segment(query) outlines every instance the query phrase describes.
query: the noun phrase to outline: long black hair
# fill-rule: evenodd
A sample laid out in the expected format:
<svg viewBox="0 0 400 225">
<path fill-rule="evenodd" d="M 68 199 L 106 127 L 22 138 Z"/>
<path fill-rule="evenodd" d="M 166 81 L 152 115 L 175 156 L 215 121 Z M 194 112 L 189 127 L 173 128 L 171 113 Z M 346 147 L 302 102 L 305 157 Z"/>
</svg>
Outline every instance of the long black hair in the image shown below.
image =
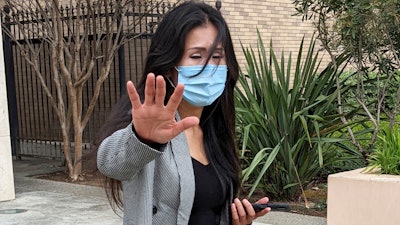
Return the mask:
<svg viewBox="0 0 400 225">
<path fill-rule="evenodd" d="M 220 12 L 205 3 L 196 1 L 186 1 L 167 13 L 162 20 L 153 36 L 142 76 L 137 86 L 138 93 L 143 99 L 146 78 L 148 73 L 165 76 L 172 73 L 175 67 L 183 56 L 185 45 L 185 39 L 188 33 L 193 29 L 199 26 L 209 23 L 216 27 L 218 34 L 209 53 L 208 60 L 210 59 L 217 45 L 221 43 L 224 50 L 228 70 L 228 74 L 225 89 L 222 94 L 212 105 L 204 107 L 200 120 L 200 125 L 203 131 L 204 137 L 204 143 L 207 156 L 210 162 L 215 168 L 221 182 L 228 188 L 231 184 L 236 195 L 239 188 L 240 182 L 239 176 L 240 172 L 239 160 L 237 155 L 235 139 L 235 111 L 233 94 L 239 72 L 239 68 L 235 54 L 232 41 L 228 27 Z M 132 118 L 130 112 L 132 107 L 127 96 L 123 96 L 114 108 L 109 119 L 100 131 L 98 140 L 94 147 L 97 148 L 101 141 L 114 132 L 125 127 L 131 123 Z M 106 178 L 106 192 L 112 206 L 117 206 L 122 209 L 121 191 L 122 187 L 120 181 L 110 178 Z M 167 93 L 165 101 L 167 102 L 174 88 L 169 82 L 166 82 L 167 86 Z"/>
</svg>

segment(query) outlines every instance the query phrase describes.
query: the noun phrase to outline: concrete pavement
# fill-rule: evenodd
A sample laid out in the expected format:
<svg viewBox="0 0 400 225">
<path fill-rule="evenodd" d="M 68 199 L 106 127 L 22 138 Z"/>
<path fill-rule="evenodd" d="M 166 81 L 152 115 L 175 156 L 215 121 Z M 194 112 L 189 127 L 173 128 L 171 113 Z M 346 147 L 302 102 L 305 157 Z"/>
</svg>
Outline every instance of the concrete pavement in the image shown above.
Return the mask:
<svg viewBox="0 0 400 225">
<path fill-rule="evenodd" d="M 45 180 L 30 177 L 30 176 L 54 171 L 61 170 L 60 162 L 43 159 L 31 158 L 24 158 L 21 160 L 14 160 L 13 163 L 16 194 L 16 199 L 11 201 L 4 202 L 0 202 L 0 225 L 67 225 L 71 224 L 78 225 L 88 225 L 93 224 L 109 225 L 122 224 L 122 219 L 112 211 L 109 205 L 103 189 L 98 187 Z M 326 225 L 326 218 L 301 215 L 288 212 L 272 212 L 257 220 L 252 224 L 257 225 Z"/>
</svg>

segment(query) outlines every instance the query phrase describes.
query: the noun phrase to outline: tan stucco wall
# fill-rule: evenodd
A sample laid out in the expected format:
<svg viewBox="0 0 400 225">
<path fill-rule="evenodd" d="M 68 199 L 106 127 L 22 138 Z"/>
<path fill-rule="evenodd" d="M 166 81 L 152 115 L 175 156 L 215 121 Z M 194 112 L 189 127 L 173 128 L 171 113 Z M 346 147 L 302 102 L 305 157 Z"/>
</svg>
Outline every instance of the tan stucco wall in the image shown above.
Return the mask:
<svg viewBox="0 0 400 225">
<path fill-rule="evenodd" d="M 400 215 L 398 207 L 400 199 L 400 176 L 396 175 L 376 174 L 367 174 L 362 172 L 364 168 L 329 175 L 328 179 L 327 218 L 327 225 L 400 225 Z"/>
</svg>

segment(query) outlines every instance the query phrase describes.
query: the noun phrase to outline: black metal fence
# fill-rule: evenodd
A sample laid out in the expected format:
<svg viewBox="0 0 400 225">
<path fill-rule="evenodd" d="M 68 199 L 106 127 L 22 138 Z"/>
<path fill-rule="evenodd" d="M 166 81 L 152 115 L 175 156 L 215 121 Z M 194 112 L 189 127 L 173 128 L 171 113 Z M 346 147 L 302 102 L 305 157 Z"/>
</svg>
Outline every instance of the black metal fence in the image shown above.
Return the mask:
<svg viewBox="0 0 400 225">
<path fill-rule="evenodd" d="M 26 40 L 16 25 L 18 21 L 26 26 L 34 26 L 38 21 L 27 15 L 35 10 L 26 11 L 22 10 L 10 16 L 2 15 L 3 25 L 9 28 L 16 39 L 15 42 L 3 33 L 3 38 L 8 99 L 13 155 L 19 156 L 36 156 L 63 159 L 62 134 L 58 120 L 42 87 L 33 70 L 24 58 L 17 46 L 16 41 L 20 43 Z M 136 81 L 142 72 L 142 68 L 154 29 L 163 16 L 173 5 L 164 1 L 138 1 L 131 5 L 129 9 L 123 16 L 120 22 L 125 23 L 126 27 L 134 27 L 131 35 L 141 34 L 123 45 L 115 58 L 108 78 L 104 83 L 96 106 L 89 123 L 84 131 L 84 147 L 89 147 L 97 131 L 107 117 L 112 107 L 124 91 L 125 81 L 129 79 Z M 52 73 L 50 69 L 50 57 L 48 53 L 48 46 L 39 48 L 41 38 L 29 33 L 24 35 L 30 35 L 29 40 L 39 53 L 40 71 L 46 75 L 45 79 L 53 93 L 55 93 L 55 87 L 52 83 Z M 87 105 L 92 95 L 96 80 L 95 74 L 84 88 L 84 105 Z M 77 7 L 81 7 L 82 12 L 86 12 L 84 4 L 77 6 L 64 6 L 59 9 L 65 14 L 64 20 L 72 19 L 71 15 Z M 105 15 L 97 17 L 100 21 Z"/>
</svg>

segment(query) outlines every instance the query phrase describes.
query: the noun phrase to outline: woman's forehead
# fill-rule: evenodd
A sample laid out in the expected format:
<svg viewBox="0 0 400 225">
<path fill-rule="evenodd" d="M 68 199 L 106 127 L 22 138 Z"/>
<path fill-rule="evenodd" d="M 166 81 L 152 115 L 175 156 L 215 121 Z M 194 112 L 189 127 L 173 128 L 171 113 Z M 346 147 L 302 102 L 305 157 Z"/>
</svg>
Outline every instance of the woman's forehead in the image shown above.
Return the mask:
<svg viewBox="0 0 400 225">
<path fill-rule="evenodd" d="M 186 35 L 185 42 L 185 50 L 194 49 L 209 49 L 213 46 L 218 34 L 218 32 L 217 28 L 213 25 L 209 23 L 207 23 L 200 26 L 194 28 Z M 220 42 L 217 46 L 217 48 L 222 49 L 222 45 Z"/>
</svg>

